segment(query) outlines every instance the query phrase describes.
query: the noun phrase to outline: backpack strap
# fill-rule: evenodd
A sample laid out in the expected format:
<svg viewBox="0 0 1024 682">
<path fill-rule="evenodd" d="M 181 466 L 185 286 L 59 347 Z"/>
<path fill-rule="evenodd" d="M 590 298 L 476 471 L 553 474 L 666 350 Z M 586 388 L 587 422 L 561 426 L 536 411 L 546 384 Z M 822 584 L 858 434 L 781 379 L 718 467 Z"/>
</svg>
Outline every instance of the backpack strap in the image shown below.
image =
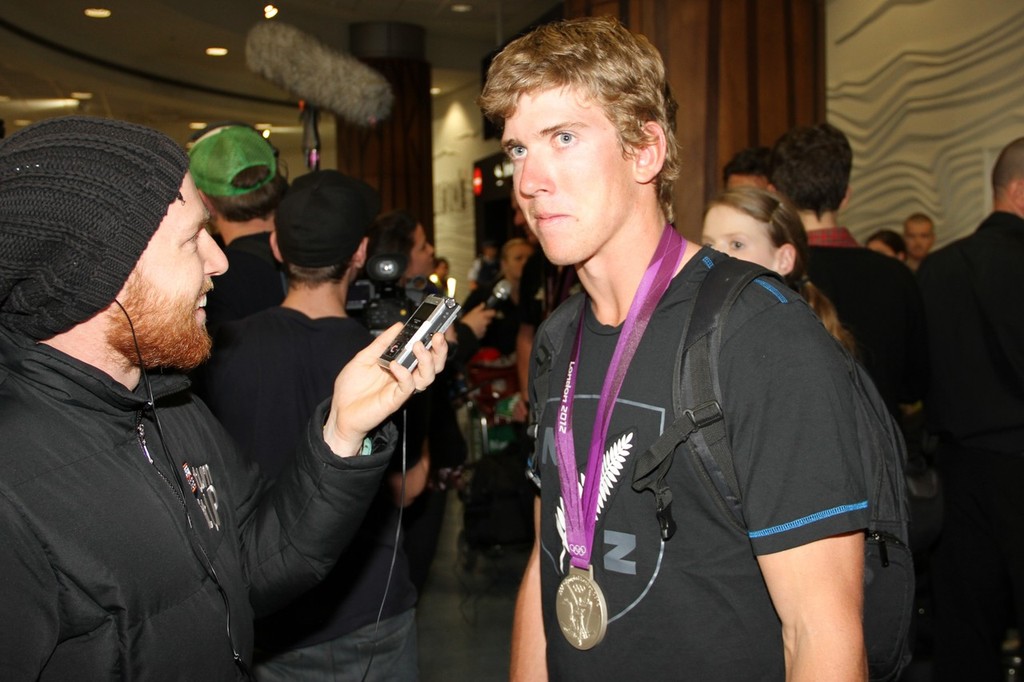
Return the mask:
<svg viewBox="0 0 1024 682">
<path fill-rule="evenodd" d="M 777 279 L 778 275 L 756 265 L 730 258 L 714 261 L 706 256 L 703 261 L 709 270 L 696 295 L 693 308 L 685 327 L 675 358 L 674 375 L 679 379 L 673 386 L 673 422 L 646 452 L 640 455 L 634 468 L 633 489 L 639 492 L 650 490 L 656 497 L 656 512 L 663 539 L 670 539 L 676 528 L 671 512 L 672 493 L 665 482 L 675 449 L 684 442 L 688 442 L 708 483 L 713 487 L 724 510 L 740 527 L 744 527 L 739 489 L 728 441 L 723 411 L 719 402 L 718 359 L 722 333 L 727 316 L 739 294 L 752 281 L 765 275 Z"/>
</svg>

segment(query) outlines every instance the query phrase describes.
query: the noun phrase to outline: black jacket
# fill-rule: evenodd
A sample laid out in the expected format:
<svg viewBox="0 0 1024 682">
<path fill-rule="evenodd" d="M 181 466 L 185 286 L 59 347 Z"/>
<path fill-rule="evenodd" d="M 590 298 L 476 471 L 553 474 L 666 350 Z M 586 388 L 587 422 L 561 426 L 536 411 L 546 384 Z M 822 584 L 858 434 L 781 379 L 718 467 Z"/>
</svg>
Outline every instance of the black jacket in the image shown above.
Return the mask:
<svg viewBox="0 0 1024 682">
<path fill-rule="evenodd" d="M 327 405 L 321 405 L 293 462 L 271 488 L 239 454 L 204 405 L 188 392 L 186 379 L 176 375 L 151 376 L 159 425 L 146 405 L 143 384 L 132 393 L 105 374 L 47 346 L 33 344 L 0 328 L 0 613 L 0 680 L 138 680 L 143 679 L 230 680 L 239 675 L 231 652 L 248 664 L 252 656 L 252 617 L 275 610 L 325 576 L 358 527 L 390 456 L 393 432 L 377 437 L 373 455 L 342 459 L 332 455 L 319 433 Z"/>
<path fill-rule="evenodd" d="M 929 255 L 920 266 L 917 277 L 925 300 L 930 339 L 932 377 L 925 403 L 929 429 L 960 445 L 1007 453 L 1024 453 L 1024 277 L 1024 219 L 1007 212 L 994 212 L 983 221 L 975 233 Z"/>
</svg>

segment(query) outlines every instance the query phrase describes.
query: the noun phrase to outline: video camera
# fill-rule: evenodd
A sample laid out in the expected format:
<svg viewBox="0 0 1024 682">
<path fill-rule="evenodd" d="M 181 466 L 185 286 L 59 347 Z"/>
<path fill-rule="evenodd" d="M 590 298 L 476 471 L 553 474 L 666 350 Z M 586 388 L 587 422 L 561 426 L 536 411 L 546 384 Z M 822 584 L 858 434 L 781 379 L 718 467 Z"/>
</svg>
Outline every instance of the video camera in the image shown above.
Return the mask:
<svg viewBox="0 0 1024 682">
<path fill-rule="evenodd" d="M 409 298 L 404 288 L 398 284 L 407 266 L 407 257 L 399 254 L 379 254 L 368 259 L 365 269 L 367 278 L 357 280 L 350 286 L 346 309 L 351 316 L 361 318 L 374 336 L 378 335 L 397 322 L 405 322 L 416 308 L 416 303 Z"/>
</svg>

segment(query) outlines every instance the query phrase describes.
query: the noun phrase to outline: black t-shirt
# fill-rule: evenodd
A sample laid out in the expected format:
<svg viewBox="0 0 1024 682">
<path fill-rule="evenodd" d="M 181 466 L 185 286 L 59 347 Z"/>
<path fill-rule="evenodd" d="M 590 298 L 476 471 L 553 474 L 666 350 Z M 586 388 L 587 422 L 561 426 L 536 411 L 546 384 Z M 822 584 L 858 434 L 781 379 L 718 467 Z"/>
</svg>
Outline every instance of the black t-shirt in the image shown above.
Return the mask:
<svg viewBox="0 0 1024 682">
<path fill-rule="evenodd" d="M 589 652 L 572 649 L 558 628 L 554 607 L 556 590 L 568 567 L 553 428 L 572 342 L 565 342 L 552 371 L 541 439 L 542 511 L 541 576 L 548 665 L 552 679 L 673 679 L 716 680 L 785 679 L 780 625 L 755 557 L 867 526 L 866 494 L 852 414 L 852 389 L 842 353 L 804 302 L 788 290 L 749 285 L 731 312 L 723 340 L 720 371 L 722 400 L 749 532 L 738 530 L 701 482 L 685 445 L 676 451 L 667 481 L 673 493 L 673 515 L 679 529 L 667 543 L 661 542 L 653 495 L 632 491 L 633 462 L 672 421 L 672 372 L 676 349 L 698 285 L 711 259 L 721 257 L 706 248 L 683 268 L 660 303 L 639 346 L 616 403 L 608 433 L 593 558 L 595 577 L 607 600 L 610 621 L 604 641 Z M 594 414 L 619 330 L 598 324 L 588 309 L 579 365 L 573 424 L 578 470 L 584 473 Z"/>
<path fill-rule="evenodd" d="M 825 293 L 833 303 L 841 321 L 855 338 L 858 359 L 871 377 L 894 417 L 900 419 L 899 403 L 914 403 L 923 398 L 928 376 L 928 338 L 922 298 L 912 273 L 905 265 L 894 259 L 863 248 L 811 246 L 807 273 L 811 281 Z"/>
<path fill-rule="evenodd" d="M 334 380 L 343 366 L 373 339 L 365 327 L 353 319 L 335 317 L 312 320 L 298 311 L 278 306 L 222 326 L 215 335 L 212 357 L 203 370 L 205 391 L 203 396 L 214 413 L 239 443 L 241 451 L 256 461 L 267 475 L 275 477 L 290 458 L 314 408 L 332 394 Z"/>
<path fill-rule="evenodd" d="M 520 293 L 519 312 L 520 322 L 538 327 L 551 311 L 571 294 L 581 289 L 574 267 L 558 268 L 549 261 L 541 249 L 537 249 L 527 260 L 524 266 L 520 282 Z"/>
<path fill-rule="evenodd" d="M 224 323 L 240 319 L 279 304 L 283 301 L 286 289 L 284 278 L 272 254 L 269 243 L 269 232 L 237 237 L 229 246 L 223 248 L 228 264 L 227 271 L 213 279 L 214 289 L 209 292 L 206 306 L 207 326 L 212 335 Z"/>
<path fill-rule="evenodd" d="M 964 446 L 1006 453 L 1024 453 L 1024 281 L 1020 276 L 1024 253 L 1024 220 L 1014 214 L 997 211 L 986 218 L 975 233 L 927 256 L 917 273 L 926 306 L 932 368 L 931 381 L 925 405 L 929 426 L 935 432 Z"/>
<path fill-rule="evenodd" d="M 266 473 L 275 477 L 292 456 L 299 438 L 304 436 L 313 409 L 332 394 L 334 381 L 343 366 L 373 339 L 367 329 L 354 319 L 336 317 L 313 319 L 290 308 L 274 307 L 241 320 L 222 325 L 215 338 L 213 356 L 203 371 L 209 407 L 239 443 L 242 452 L 258 462 Z M 299 648 L 333 639 L 375 621 L 385 594 L 386 581 L 395 547 L 397 512 L 387 492 L 381 491 L 370 508 L 354 539 L 325 580 L 282 611 L 256 621 L 256 647 L 272 651 Z M 403 551 L 399 548 L 383 614 L 386 619 L 414 607 L 416 595 Z M 419 449 L 408 451 L 410 467 L 418 460 Z"/>
</svg>

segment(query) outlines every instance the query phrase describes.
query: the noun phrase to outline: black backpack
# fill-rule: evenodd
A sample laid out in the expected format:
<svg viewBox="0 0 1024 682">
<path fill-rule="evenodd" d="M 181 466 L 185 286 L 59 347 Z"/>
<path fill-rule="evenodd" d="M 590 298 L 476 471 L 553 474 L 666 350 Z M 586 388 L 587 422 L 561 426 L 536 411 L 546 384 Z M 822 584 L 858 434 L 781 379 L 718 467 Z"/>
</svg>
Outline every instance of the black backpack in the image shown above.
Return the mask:
<svg viewBox="0 0 1024 682">
<path fill-rule="evenodd" d="M 636 492 L 649 491 L 655 495 L 657 515 L 663 538 L 669 541 L 676 528 L 671 512 L 672 492 L 664 482 L 677 447 L 685 442 L 704 483 L 711 490 L 722 511 L 739 530 L 747 531 L 723 413 L 719 402 L 718 361 L 722 333 L 728 314 L 741 291 L 755 279 L 769 286 L 782 285 L 777 274 L 745 261 L 726 258 L 713 262 L 699 290 L 676 355 L 673 400 L 674 421 L 636 461 L 632 486 Z M 844 350 L 856 396 L 857 424 L 861 456 L 869 487 L 870 522 L 866 531 L 864 579 L 864 632 L 871 681 L 895 680 L 910 661 L 909 630 L 915 587 L 913 562 L 908 542 L 910 514 L 904 470 L 906 450 L 902 434 L 864 369 Z M 538 424 L 548 394 L 547 383 L 552 363 L 580 308 L 578 302 L 566 302 L 549 317 L 534 349 L 535 370 L 533 383 Z"/>
</svg>

